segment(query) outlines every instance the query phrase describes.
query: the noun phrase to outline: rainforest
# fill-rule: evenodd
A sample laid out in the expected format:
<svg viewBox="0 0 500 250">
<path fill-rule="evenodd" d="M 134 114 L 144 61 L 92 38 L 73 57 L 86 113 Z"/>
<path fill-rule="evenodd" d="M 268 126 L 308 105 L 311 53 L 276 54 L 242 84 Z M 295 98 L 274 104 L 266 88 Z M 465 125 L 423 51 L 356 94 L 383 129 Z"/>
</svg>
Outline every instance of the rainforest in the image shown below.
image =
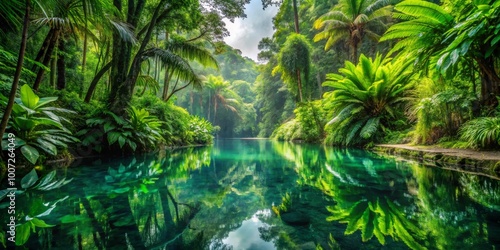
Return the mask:
<svg viewBox="0 0 500 250">
<path fill-rule="evenodd" d="M 0 249 L 439 249 L 500 249 L 500 0 L 116 0 L 0 0 L 0 214 Z"/>
</svg>

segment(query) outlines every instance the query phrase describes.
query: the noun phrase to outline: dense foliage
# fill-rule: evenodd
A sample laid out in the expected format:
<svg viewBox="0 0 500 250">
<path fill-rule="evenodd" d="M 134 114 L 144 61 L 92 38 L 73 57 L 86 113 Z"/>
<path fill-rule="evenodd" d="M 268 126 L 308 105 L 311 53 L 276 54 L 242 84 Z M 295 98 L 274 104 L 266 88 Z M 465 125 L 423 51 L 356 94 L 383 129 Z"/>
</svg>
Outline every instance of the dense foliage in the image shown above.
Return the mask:
<svg viewBox="0 0 500 250">
<path fill-rule="evenodd" d="M 16 149 L 32 164 L 64 155 L 83 145 L 95 152 L 107 149 L 117 153 L 154 150 L 167 146 L 211 143 L 213 137 L 271 137 L 282 140 L 316 141 L 339 146 L 360 146 L 382 142 L 407 142 L 481 148 L 496 147 L 499 139 L 496 131 L 498 98 L 500 94 L 499 61 L 499 0 L 429 2 L 416 0 L 392 1 L 294 1 L 262 1 L 264 8 L 274 4 L 279 9 L 273 20 L 275 31 L 272 37 L 263 38 L 258 46 L 260 66 L 223 42 L 228 33 L 223 20 L 244 17 L 244 5 L 250 1 L 174 1 L 118 0 L 16 1 L 1 4 L 2 36 L 0 40 L 0 87 L 2 112 L 1 135 L 17 134 Z"/>
</svg>

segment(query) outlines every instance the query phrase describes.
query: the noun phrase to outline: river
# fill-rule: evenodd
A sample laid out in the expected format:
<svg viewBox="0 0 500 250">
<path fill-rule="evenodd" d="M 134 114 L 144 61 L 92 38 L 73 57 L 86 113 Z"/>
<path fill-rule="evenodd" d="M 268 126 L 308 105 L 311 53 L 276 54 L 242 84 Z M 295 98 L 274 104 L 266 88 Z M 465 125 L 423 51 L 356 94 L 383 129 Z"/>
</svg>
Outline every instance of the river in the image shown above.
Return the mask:
<svg viewBox="0 0 500 250">
<path fill-rule="evenodd" d="M 253 139 L 216 140 L 213 146 L 181 149 L 144 156 L 80 160 L 68 168 L 46 171 L 39 177 L 33 172 L 20 181 L 24 188 L 19 188 L 16 194 L 16 244 L 32 249 L 194 249 L 455 249 L 500 249 L 500 182 L 492 178 L 419 165 L 415 163 L 385 158 L 364 150 L 335 148 L 313 145 Z M 0 214 L 4 226 L 9 222 L 7 198 L 3 198 Z M 12 245 L 8 227 L 3 226 L 3 247 Z"/>
</svg>

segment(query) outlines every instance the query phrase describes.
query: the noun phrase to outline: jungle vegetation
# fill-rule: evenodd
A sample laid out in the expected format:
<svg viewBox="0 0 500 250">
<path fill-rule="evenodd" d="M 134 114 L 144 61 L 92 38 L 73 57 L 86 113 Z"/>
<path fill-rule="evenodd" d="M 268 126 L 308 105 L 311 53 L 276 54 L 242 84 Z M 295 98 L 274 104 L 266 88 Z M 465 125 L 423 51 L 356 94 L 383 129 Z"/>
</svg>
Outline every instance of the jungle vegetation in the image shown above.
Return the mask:
<svg viewBox="0 0 500 250">
<path fill-rule="evenodd" d="M 123 154 L 152 151 L 167 146 L 210 144 L 214 137 L 270 137 L 282 140 L 298 140 L 345 147 L 364 146 L 382 142 L 427 144 L 484 149 L 500 148 L 500 48 L 500 0 L 424 1 L 420 0 L 388 1 L 365 0 L 349 1 L 304 0 L 262 1 L 263 7 L 277 5 L 278 11 L 273 20 L 274 34 L 259 41 L 259 62 L 243 56 L 240 51 L 224 43 L 223 38 L 229 35 L 223 19 L 245 18 L 244 9 L 249 0 L 238 1 L 106 0 L 14 0 L 0 2 L 0 89 L 2 158 L 8 153 L 9 133 L 16 135 L 14 151 L 23 156 L 25 163 L 34 165 L 48 160 L 108 152 Z"/>
</svg>

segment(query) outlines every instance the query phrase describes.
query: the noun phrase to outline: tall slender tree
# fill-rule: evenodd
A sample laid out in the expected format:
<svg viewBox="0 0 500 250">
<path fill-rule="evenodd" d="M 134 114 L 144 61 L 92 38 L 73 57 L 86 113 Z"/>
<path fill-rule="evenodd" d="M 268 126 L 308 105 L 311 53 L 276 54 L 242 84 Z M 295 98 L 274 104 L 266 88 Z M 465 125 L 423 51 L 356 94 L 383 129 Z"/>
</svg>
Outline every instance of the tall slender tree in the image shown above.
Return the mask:
<svg viewBox="0 0 500 250">
<path fill-rule="evenodd" d="M 0 140 L 2 139 L 9 119 L 13 108 L 14 102 L 19 81 L 21 76 L 21 72 L 23 67 L 25 51 L 26 51 L 27 36 L 29 24 L 31 5 L 31 0 L 25 0 L 25 11 L 23 25 L 21 44 L 19 51 L 19 54 L 15 73 L 8 100 L 7 106 L 4 112 L 0 126 Z M 16 3 L 16 1 L 12 1 L 9 3 L 15 4 L 19 4 L 20 1 Z M 12 17 L 10 18 L 15 18 L 15 16 L 6 15 Z M 0 9 L 0 13 L 4 9 Z M 11 12 L 6 14 L 12 14 Z"/>
</svg>

